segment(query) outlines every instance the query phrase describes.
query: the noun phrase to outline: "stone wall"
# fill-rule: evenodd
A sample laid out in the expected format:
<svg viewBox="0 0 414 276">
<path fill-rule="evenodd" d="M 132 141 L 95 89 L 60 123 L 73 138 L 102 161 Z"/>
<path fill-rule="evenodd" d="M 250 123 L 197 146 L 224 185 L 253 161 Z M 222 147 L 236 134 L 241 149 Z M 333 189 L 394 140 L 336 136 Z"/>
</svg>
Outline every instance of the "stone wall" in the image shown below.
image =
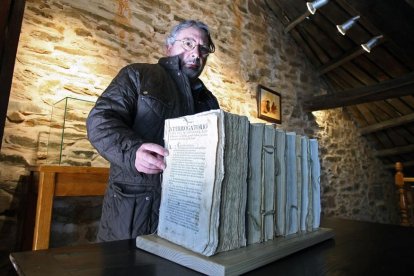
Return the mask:
<svg viewBox="0 0 414 276">
<path fill-rule="evenodd" d="M 383 168 L 383 164 L 376 158 L 367 140 L 360 136 L 357 129 L 345 110 L 339 108 L 334 110 L 314 112 L 316 121 L 320 129 L 315 133 L 320 143 L 320 152 L 323 171 L 321 176 L 323 207 L 324 215 L 368 221 L 397 224 L 399 222 L 396 196 L 394 186 L 393 172 Z"/>
<path fill-rule="evenodd" d="M 94 101 L 123 66 L 135 62 L 146 62 L 153 63 L 164 54 L 164 38 L 173 25 L 186 18 L 201 19 L 210 26 L 217 50 L 209 59 L 202 79 L 218 98 L 221 106 L 225 111 L 248 116 L 251 122 L 264 122 L 257 118 L 256 101 L 256 86 L 261 84 L 282 93 L 282 124 L 276 127 L 319 139 L 322 169 L 321 177 L 323 213 L 327 215 L 390 223 L 396 222 L 392 185 L 393 178 L 374 157 L 371 148 L 364 139 L 358 136 L 357 129 L 341 109 L 312 114 L 302 112 L 301 101 L 310 95 L 324 93 L 327 89 L 290 36 L 283 33 L 283 28 L 263 0 L 188 1 L 144 0 L 139 1 L 117 0 L 27 0 L 18 51 L 0 159 L 0 251 L 3 256 L 18 243 L 16 233 L 21 223 L 17 215 L 24 200 L 24 178 L 27 174 L 26 166 L 45 162 L 52 110 L 55 103 L 67 97 L 71 97 L 87 101 Z M 83 199 L 74 203 L 72 199 L 55 201 L 51 246 L 94 241 L 100 199 Z M 86 165 L 105 165 L 93 151 L 82 152 L 92 161 Z M 87 212 L 82 206 L 89 205 L 93 207 Z"/>
</svg>

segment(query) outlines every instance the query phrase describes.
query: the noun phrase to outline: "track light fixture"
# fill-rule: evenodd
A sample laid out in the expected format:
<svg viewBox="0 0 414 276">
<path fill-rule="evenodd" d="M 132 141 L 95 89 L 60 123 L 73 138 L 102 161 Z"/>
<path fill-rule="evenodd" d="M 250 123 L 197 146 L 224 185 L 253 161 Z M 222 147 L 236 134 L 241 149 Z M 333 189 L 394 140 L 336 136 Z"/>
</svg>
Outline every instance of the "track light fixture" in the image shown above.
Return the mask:
<svg viewBox="0 0 414 276">
<path fill-rule="evenodd" d="M 348 20 L 342 24 L 340 25 L 336 25 L 337 28 L 339 32 L 343 35 L 345 35 L 347 30 L 349 30 L 356 22 L 360 17 L 359 15 L 356 16 Z"/>
<path fill-rule="evenodd" d="M 370 52 L 378 43 L 381 38 L 383 38 L 383 35 L 379 35 L 372 38 L 367 42 L 363 44 L 361 44 L 361 46 L 366 52 L 370 53 Z"/>
<path fill-rule="evenodd" d="M 311 2 L 307 2 L 306 4 L 308 9 L 311 14 L 315 14 L 316 10 L 321 7 L 325 5 L 330 1 L 328 0 L 318 0 Z"/>
</svg>

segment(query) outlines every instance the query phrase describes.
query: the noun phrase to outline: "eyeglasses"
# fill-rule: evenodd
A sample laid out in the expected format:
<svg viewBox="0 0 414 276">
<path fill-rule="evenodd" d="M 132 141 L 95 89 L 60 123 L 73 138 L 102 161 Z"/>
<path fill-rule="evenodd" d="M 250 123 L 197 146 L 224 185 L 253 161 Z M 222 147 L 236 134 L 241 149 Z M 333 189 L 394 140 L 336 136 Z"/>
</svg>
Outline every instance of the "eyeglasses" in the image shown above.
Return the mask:
<svg viewBox="0 0 414 276">
<path fill-rule="evenodd" d="M 176 41 L 180 41 L 182 44 L 183 49 L 187 51 L 191 51 L 196 48 L 195 47 L 199 46 L 200 52 L 203 57 L 207 57 L 211 52 L 210 48 L 209 47 L 205 45 L 199 44 L 194 40 L 193 39 L 185 38 L 186 39 L 178 40 L 174 40 Z"/>
</svg>

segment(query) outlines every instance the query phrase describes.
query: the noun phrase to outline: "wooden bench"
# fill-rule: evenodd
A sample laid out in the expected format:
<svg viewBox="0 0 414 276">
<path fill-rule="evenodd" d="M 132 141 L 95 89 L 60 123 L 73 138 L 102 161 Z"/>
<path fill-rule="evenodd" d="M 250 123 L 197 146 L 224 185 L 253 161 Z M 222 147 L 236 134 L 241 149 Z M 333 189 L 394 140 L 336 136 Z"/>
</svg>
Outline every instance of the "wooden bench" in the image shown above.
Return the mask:
<svg viewBox="0 0 414 276">
<path fill-rule="evenodd" d="M 395 167 L 396 171 L 395 178 L 395 185 L 396 185 L 399 198 L 400 224 L 404 226 L 414 226 L 414 212 L 413 193 L 414 177 L 408 177 L 404 176 L 403 169 L 403 164 L 400 162 L 396 162 Z"/>
<path fill-rule="evenodd" d="M 36 205 L 36 210 L 34 222 L 32 242 L 32 250 L 47 249 L 49 246 L 50 231 L 52 215 L 53 201 L 55 196 L 100 196 L 104 195 L 107 185 L 109 174 L 109 168 L 60 166 L 50 165 L 37 166 L 29 167 L 30 175 L 30 189 L 33 201 L 32 206 Z M 27 228 L 24 232 L 28 233 Z M 30 203 L 28 207 L 30 210 Z"/>
</svg>

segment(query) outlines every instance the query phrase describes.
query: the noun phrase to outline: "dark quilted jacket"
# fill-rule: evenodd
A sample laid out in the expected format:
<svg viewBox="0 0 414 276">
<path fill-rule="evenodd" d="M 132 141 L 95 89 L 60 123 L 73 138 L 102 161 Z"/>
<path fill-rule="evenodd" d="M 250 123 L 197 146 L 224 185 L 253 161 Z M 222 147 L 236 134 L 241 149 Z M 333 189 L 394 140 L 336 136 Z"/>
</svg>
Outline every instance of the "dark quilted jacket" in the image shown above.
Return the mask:
<svg viewBox="0 0 414 276">
<path fill-rule="evenodd" d="M 149 175 L 138 172 L 135 168 L 135 153 L 142 143 L 149 142 L 163 145 L 164 119 L 173 118 L 219 108 L 216 98 L 202 84 L 196 92 L 192 92 L 187 78 L 179 69 L 179 57 L 168 57 L 159 59 L 158 64 L 133 64 L 123 68 L 99 98 L 88 116 L 87 123 L 88 138 L 101 155 L 111 163 L 109 183 L 104 200 L 100 225 L 97 240 L 104 241 L 134 238 L 139 235 L 153 233 L 157 229 L 160 198 L 160 174 Z"/>
</svg>

